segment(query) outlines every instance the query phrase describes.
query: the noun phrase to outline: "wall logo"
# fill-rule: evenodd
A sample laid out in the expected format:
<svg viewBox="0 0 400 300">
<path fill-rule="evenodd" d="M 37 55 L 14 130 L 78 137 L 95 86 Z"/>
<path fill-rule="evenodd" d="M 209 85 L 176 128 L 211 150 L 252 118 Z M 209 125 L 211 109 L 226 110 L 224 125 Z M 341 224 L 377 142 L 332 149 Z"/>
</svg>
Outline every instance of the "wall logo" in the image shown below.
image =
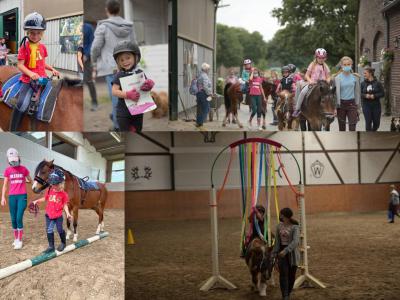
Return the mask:
<svg viewBox="0 0 400 300">
<path fill-rule="evenodd" d="M 145 166 L 143 169 L 144 173 L 143 175 L 143 172 L 140 172 L 139 167 L 136 166 L 131 169 L 131 176 L 133 180 L 134 181 L 135 181 L 142 178 L 145 179 L 150 180 L 152 176 L 152 169 L 149 167 Z"/>
<path fill-rule="evenodd" d="M 313 177 L 317 178 L 321 178 L 323 174 L 324 168 L 325 168 L 323 164 L 318 160 L 317 160 L 311 164 L 311 169 Z"/>
</svg>

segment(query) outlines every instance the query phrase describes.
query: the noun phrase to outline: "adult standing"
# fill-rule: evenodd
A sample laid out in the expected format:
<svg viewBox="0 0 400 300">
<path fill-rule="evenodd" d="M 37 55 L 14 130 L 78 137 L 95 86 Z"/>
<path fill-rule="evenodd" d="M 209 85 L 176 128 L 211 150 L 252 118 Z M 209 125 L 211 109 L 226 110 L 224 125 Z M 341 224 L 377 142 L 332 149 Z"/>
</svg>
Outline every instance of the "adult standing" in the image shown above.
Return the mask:
<svg viewBox="0 0 400 300">
<path fill-rule="evenodd" d="M 94 30 L 92 25 L 88 22 L 84 22 L 83 27 L 83 44 L 82 55 L 83 69 L 82 67 L 83 74 L 83 78 L 84 82 L 88 87 L 91 99 L 91 103 L 92 105 L 91 110 L 93 111 L 97 110 L 98 104 L 97 99 L 97 95 L 93 77 L 92 76 L 93 71 L 91 59 L 91 49 L 94 38 Z"/>
<path fill-rule="evenodd" d="M 361 84 L 361 95 L 363 112 L 365 120 L 366 126 L 366 131 L 377 131 L 380 125 L 381 113 L 381 107 L 380 98 L 384 97 L 384 89 L 382 84 L 378 81 L 374 75 L 375 69 L 368 67 L 364 69 L 364 80 Z"/>
<path fill-rule="evenodd" d="M 355 131 L 358 120 L 358 111 L 361 103 L 360 90 L 360 76 L 352 71 L 353 60 L 349 57 L 345 56 L 340 60 L 341 70 L 335 78 L 336 93 L 337 99 L 337 115 L 339 126 L 339 131 L 346 131 L 346 124 L 348 121 L 349 127 L 349 131 Z"/>
<path fill-rule="evenodd" d="M 202 127 L 208 115 L 210 107 L 209 101 L 211 100 L 212 92 L 212 86 L 211 81 L 208 75 L 210 69 L 210 65 L 204 62 L 201 67 L 201 71 L 197 79 L 198 93 L 196 94 L 197 108 L 196 127 Z"/>
<path fill-rule="evenodd" d="M 391 190 L 390 195 L 389 205 L 388 210 L 388 215 L 389 223 L 394 223 L 394 219 L 396 215 L 399 217 L 398 210 L 400 202 L 399 198 L 399 194 L 396 189 L 395 185 L 390 185 Z"/>
<path fill-rule="evenodd" d="M 278 256 L 278 261 L 280 277 L 280 286 L 283 300 L 288 300 L 293 289 L 296 276 L 297 267 L 300 262 L 300 253 L 299 249 L 300 231 L 299 223 L 293 219 L 293 211 L 289 208 L 283 208 L 280 212 L 280 222 L 277 226 L 275 237 L 275 244 L 272 253 L 274 257 Z"/>
<path fill-rule="evenodd" d="M 118 98 L 112 95 L 112 83 L 117 67 L 116 63 L 113 57 L 113 51 L 118 42 L 125 40 L 129 40 L 136 43 L 136 38 L 134 30 L 133 23 L 124 19 L 118 15 L 120 11 L 120 2 L 117 0 L 106 0 L 106 13 L 108 17 L 107 19 L 99 21 L 96 29 L 94 33 L 94 38 L 91 49 L 91 55 L 94 77 L 105 77 L 113 108 L 111 116 L 115 129 L 119 131 L 116 115 L 116 111 L 118 100 Z"/>
<path fill-rule="evenodd" d="M 7 48 L 6 42 L 5 38 L 0 36 L 0 66 L 2 66 L 6 65 L 8 49 Z"/>
</svg>

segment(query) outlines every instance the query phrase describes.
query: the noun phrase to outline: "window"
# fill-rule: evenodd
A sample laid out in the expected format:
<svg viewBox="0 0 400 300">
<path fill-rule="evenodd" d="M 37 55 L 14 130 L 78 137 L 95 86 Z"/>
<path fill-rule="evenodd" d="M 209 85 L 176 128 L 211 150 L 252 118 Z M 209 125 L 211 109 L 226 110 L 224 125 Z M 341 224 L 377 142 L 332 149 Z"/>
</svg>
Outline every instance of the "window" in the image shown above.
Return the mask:
<svg viewBox="0 0 400 300">
<path fill-rule="evenodd" d="M 47 147 L 46 134 L 45 132 L 20 132 L 16 133 L 18 136 L 22 137 L 42 146 Z"/>
<path fill-rule="evenodd" d="M 53 133 L 52 142 L 52 150 L 67 156 L 71 158 L 76 159 L 77 148 L 78 147 L 73 144 L 66 141 L 58 136 L 54 134 Z"/>
<path fill-rule="evenodd" d="M 124 182 L 125 178 L 125 160 L 120 160 L 116 161 L 113 161 L 112 163 L 111 178 L 111 182 Z"/>
</svg>

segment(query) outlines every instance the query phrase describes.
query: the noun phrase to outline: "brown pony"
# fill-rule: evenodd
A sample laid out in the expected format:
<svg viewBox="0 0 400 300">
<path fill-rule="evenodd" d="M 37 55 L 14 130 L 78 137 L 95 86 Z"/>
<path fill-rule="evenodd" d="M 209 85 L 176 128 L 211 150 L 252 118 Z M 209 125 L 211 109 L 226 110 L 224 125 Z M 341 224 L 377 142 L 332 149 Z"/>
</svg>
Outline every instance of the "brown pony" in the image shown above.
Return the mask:
<svg viewBox="0 0 400 300">
<path fill-rule="evenodd" d="M 293 110 L 294 104 L 294 95 L 288 91 L 284 90 L 279 94 L 279 98 L 278 102 L 276 106 L 276 113 L 278 120 L 278 129 L 281 130 L 285 130 L 283 129 L 289 130 L 298 128 L 297 127 L 297 122 L 295 122 L 293 117 L 292 116 L 294 109 Z"/>
<path fill-rule="evenodd" d="M 335 90 L 332 84 L 328 84 L 326 81 L 320 80 L 315 85 L 309 96 L 305 98 L 302 104 L 301 108 L 301 112 L 304 117 L 308 122 L 310 129 L 314 131 L 319 131 L 323 128 L 329 132 L 330 124 L 334 121 L 335 115 L 336 106 L 334 96 Z"/>
<path fill-rule="evenodd" d="M 237 123 L 239 127 L 239 128 L 243 128 L 243 126 L 240 122 L 238 116 L 238 107 L 243 97 L 240 83 L 234 83 L 236 84 L 229 83 L 225 85 L 224 90 L 224 99 L 226 111 L 226 115 L 223 121 L 222 126 L 225 127 L 227 122 L 230 118 L 231 114 L 233 118 L 233 121 Z"/>
<path fill-rule="evenodd" d="M 157 106 L 157 108 L 156 109 L 152 111 L 152 117 L 155 118 L 159 119 L 163 117 L 167 116 L 169 107 L 168 98 L 168 94 L 164 91 L 157 93 L 153 91 L 151 92 L 151 96 Z"/>
<path fill-rule="evenodd" d="M 83 131 L 83 91 L 82 87 L 77 86 L 77 81 L 67 79 L 63 79 L 62 86 L 59 94 L 52 121 L 49 123 L 39 121 L 35 121 L 26 115 L 23 119 L 19 128 L 20 131 Z M 4 130 L 9 130 L 9 126 L 12 114 L 12 110 L 4 103 L 0 103 L 0 127 Z M 10 66 L 0 67 L 0 87 L 12 76 L 19 72 L 17 68 Z"/>
<path fill-rule="evenodd" d="M 252 277 L 252 289 L 258 291 L 260 296 L 266 296 L 267 280 L 271 279 L 272 269 L 273 271 L 272 247 L 269 247 L 266 242 L 258 238 L 254 238 L 249 244 L 246 253 L 246 263 L 248 267 Z"/>
<path fill-rule="evenodd" d="M 85 191 L 80 188 L 77 177 L 68 171 L 54 164 L 53 161 L 48 161 L 44 160 L 37 165 L 34 175 L 35 176 L 32 188 L 33 192 L 37 194 L 46 189 L 49 185 L 47 181 L 50 173 L 54 168 L 60 169 L 64 172 L 66 180 L 65 181 L 65 186 L 64 190 L 68 193 L 69 198 L 68 207 L 73 216 L 73 222 L 74 232 L 73 241 L 76 242 L 78 238 L 77 225 L 78 227 L 78 208 L 91 209 L 95 210 L 99 217 L 96 235 L 105 230 L 104 229 L 104 223 L 103 219 L 104 215 L 104 210 L 107 199 L 107 191 L 105 184 L 97 183 L 100 190 L 95 190 Z M 72 233 L 70 229 L 70 222 L 67 218 L 67 238 L 68 240 L 71 233 Z"/>
</svg>

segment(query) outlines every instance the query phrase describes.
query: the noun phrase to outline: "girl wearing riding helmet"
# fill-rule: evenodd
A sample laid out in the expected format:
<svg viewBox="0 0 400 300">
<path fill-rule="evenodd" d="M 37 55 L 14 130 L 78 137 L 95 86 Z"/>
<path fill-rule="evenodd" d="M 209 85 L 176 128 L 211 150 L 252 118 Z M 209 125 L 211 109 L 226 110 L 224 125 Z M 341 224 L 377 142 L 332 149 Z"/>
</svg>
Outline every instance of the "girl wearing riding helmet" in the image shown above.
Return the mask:
<svg viewBox="0 0 400 300">
<path fill-rule="evenodd" d="M 289 298 L 293 288 L 296 276 L 297 267 L 300 262 L 300 253 L 299 249 L 300 231 L 299 223 L 293 219 L 293 211 L 289 208 L 283 208 L 280 212 L 280 222 L 277 226 L 276 230 L 274 247 L 272 253 L 273 257 L 278 257 L 278 261 L 280 277 L 280 285 L 282 296 L 284 300 L 289 300 Z"/>
<path fill-rule="evenodd" d="M 251 234 L 250 238 L 245 241 L 243 252 L 241 253 L 241 257 L 245 257 L 246 251 L 247 248 L 251 241 L 256 238 L 261 238 L 257 229 L 261 230 L 260 231 L 263 236 L 264 231 L 265 208 L 261 205 L 256 205 L 256 206 L 248 218 L 249 223 L 251 227 Z"/>
<path fill-rule="evenodd" d="M 40 42 L 46 29 L 46 22 L 43 16 L 36 12 L 30 13 L 32 14 L 27 15 L 24 21 L 24 29 L 28 34 L 22 39 L 18 53 L 18 68 L 22 73 L 20 80 L 22 83 L 17 103 L 14 109 L 10 124 L 10 131 L 17 131 L 25 113 L 28 108 L 34 91 L 31 86 L 31 81 L 35 81 L 42 77 L 47 77 L 46 70 L 50 70 L 54 76 L 59 76 L 59 72 L 45 62 L 45 58 L 48 56 L 46 46 Z"/>
<path fill-rule="evenodd" d="M 360 107 L 361 103 L 361 97 L 360 76 L 352 71 L 353 60 L 349 57 L 345 56 L 340 61 L 341 70 L 337 75 L 336 73 L 334 80 L 336 89 L 337 107 L 337 115 L 339 126 L 340 131 L 346 131 L 346 120 L 348 120 L 349 126 L 349 131 L 355 131 L 358 120 L 358 111 Z"/>
<path fill-rule="evenodd" d="M 243 68 L 241 78 L 242 82 L 242 90 L 243 94 L 248 94 L 250 76 L 252 71 L 252 63 L 251 59 L 245 59 L 243 63 Z"/>
<path fill-rule="evenodd" d="M 138 64 L 141 58 L 141 53 L 137 44 L 131 41 L 126 40 L 124 41 L 118 42 L 113 51 L 113 55 L 119 70 L 114 76 L 112 83 L 112 95 L 118 97 L 119 99 L 116 110 L 116 116 L 120 131 L 127 131 L 131 130 L 135 132 L 141 132 L 143 125 L 143 114 L 131 115 L 125 103 L 125 99 L 129 99 L 134 101 L 138 101 L 140 97 L 139 91 L 134 88 L 129 91 L 122 91 L 121 88 L 120 78 L 121 78 L 135 74 L 143 73 L 143 70 L 138 67 Z M 146 75 L 143 76 L 146 78 L 140 89 L 142 91 L 149 91 L 153 88 L 154 83 L 151 79 L 147 79 Z"/>
<path fill-rule="evenodd" d="M 63 228 L 63 212 L 64 210 L 68 219 L 73 219 L 69 211 L 68 204 L 69 199 L 68 194 L 64 191 L 64 187 L 65 177 L 64 172 L 60 169 L 55 169 L 49 174 L 48 181 L 50 185 L 45 196 L 32 202 L 35 205 L 41 202 L 47 201 L 45 219 L 46 217 L 46 230 L 48 242 L 48 248 L 42 253 L 47 254 L 55 251 L 54 241 L 54 227 L 56 226 L 58 232 L 60 237 L 61 243 L 57 249 L 60 252 L 64 250 L 66 246 L 66 234 Z"/>
<path fill-rule="evenodd" d="M 296 73 L 297 67 L 293 64 L 288 64 L 288 65 L 290 72 L 290 76 L 293 80 L 293 91 L 291 92 L 295 93 L 296 91 L 296 87 L 295 89 L 297 82 L 298 82 L 302 80 L 302 78 L 300 74 Z"/>
<path fill-rule="evenodd" d="M 262 102 L 260 101 L 267 101 L 262 86 L 263 78 L 259 76 L 259 72 L 257 69 L 253 69 L 250 76 L 249 81 L 249 93 L 251 100 L 252 107 L 251 112 L 252 110 L 251 115 L 249 121 L 249 129 L 252 129 L 252 120 L 257 113 L 257 125 L 259 130 L 262 130 L 261 124 L 262 106 Z"/>
<path fill-rule="evenodd" d="M 6 206 L 6 192 L 8 187 L 9 209 L 11 217 L 14 239 L 13 245 L 15 249 L 21 249 L 23 245 L 22 241 L 23 233 L 23 218 L 25 210 L 27 206 L 27 197 L 26 182 L 32 182 L 28 170 L 25 166 L 21 165 L 20 157 L 17 150 L 13 148 L 9 148 L 7 151 L 7 159 L 9 165 L 4 172 L 4 181 L 2 191 L 2 196 L 1 205 Z"/>
<path fill-rule="evenodd" d="M 328 66 L 325 62 L 327 58 L 327 51 L 322 48 L 318 48 L 315 52 L 315 60 L 308 66 L 306 76 L 305 74 L 306 81 L 309 83 L 304 86 L 299 94 L 295 95 L 297 99 L 296 100 L 296 105 L 295 110 L 293 113 L 293 117 L 298 117 L 300 114 L 301 106 L 308 91 L 309 90 L 305 87 L 316 84 L 319 80 L 323 80 L 329 83 L 331 79 L 330 74 L 330 70 Z"/>
<path fill-rule="evenodd" d="M 290 75 L 290 68 L 287 66 L 283 66 L 281 70 L 283 76 L 277 89 L 279 93 L 285 90 L 291 93 L 293 92 L 294 83 L 293 79 Z"/>
</svg>

